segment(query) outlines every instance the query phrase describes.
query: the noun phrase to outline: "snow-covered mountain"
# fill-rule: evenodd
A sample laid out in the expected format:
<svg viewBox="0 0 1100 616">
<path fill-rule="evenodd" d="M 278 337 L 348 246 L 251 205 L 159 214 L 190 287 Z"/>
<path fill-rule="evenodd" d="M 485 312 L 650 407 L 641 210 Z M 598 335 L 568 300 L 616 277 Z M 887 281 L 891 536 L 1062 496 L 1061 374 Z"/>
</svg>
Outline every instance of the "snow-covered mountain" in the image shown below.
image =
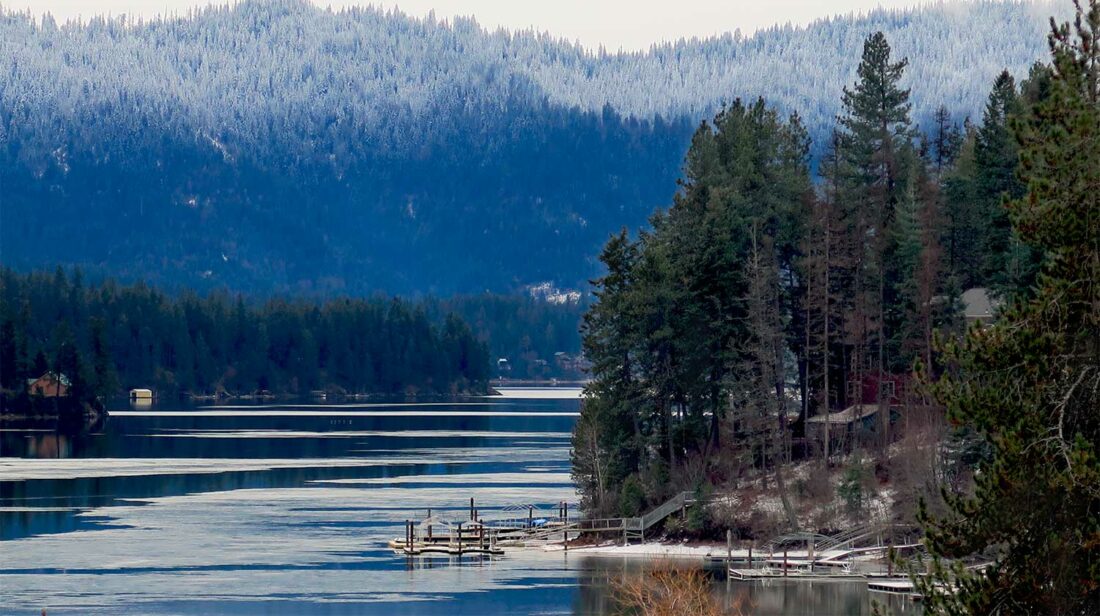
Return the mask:
<svg viewBox="0 0 1100 616">
<path fill-rule="evenodd" d="M 333 13 L 300 0 L 272 0 L 198 11 L 186 17 L 132 23 L 121 18 L 62 24 L 24 13 L 0 13 L 0 141 L 4 262 L 24 266 L 71 262 L 129 276 L 256 289 L 461 290 L 513 287 L 548 279 L 572 286 L 594 273 L 593 255 L 609 230 L 641 222 L 653 207 L 668 203 L 691 127 L 733 98 L 762 96 L 784 110 L 799 112 L 814 138 L 826 133 L 839 109 L 841 88 L 854 80 L 862 41 L 871 31 L 884 30 L 898 57 L 906 56 L 915 118 L 924 122 L 941 103 L 961 117 L 979 113 L 994 76 L 1005 67 L 1022 77 L 1031 63 L 1045 56 L 1047 16 L 1068 14 L 1069 3 L 960 2 L 823 19 L 804 27 L 776 27 L 745 38 L 737 34 L 656 46 L 644 53 L 597 53 L 542 33 L 487 31 L 468 18 L 445 22 L 368 8 Z"/>
</svg>

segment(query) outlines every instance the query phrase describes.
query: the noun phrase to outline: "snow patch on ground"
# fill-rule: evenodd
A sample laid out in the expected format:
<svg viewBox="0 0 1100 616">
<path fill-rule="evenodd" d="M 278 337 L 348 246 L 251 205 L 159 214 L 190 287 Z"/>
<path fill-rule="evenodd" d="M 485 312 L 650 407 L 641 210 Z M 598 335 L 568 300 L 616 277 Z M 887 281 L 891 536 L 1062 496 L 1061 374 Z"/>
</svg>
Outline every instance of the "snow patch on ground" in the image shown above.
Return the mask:
<svg viewBox="0 0 1100 616">
<path fill-rule="evenodd" d="M 574 553 L 614 556 L 633 556 L 657 558 L 668 557 L 706 557 L 712 555 L 725 555 L 726 549 L 724 545 L 701 545 L 667 544 L 655 542 L 625 545 L 605 545 L 569 548 L 568 552 Z M 562 545 L 544 547 L 547 551 L 556 551 L 563 550 Z"/>
</svg>

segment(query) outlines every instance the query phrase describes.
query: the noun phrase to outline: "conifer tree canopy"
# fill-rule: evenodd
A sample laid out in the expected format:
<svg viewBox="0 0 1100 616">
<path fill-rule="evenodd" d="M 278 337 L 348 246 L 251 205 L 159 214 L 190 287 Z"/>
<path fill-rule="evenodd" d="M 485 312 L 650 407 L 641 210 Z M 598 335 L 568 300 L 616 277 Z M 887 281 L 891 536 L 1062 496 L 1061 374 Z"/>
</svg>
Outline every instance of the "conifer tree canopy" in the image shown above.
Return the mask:
<svg viewBox="0 0 1100 616">
<path fill-rule="evenodd" d="M 1032 297 L 1017 299 L 988 329 L 973 328 L 961 343 L 945 345 L 944 354 L 950 370 L 933 388 L 954 421 L 975 427 L 992 445 L 992 462 L 981 467 L 974 495 L 949 498 L 950 513 L 939 517 L 923 513 L 929 547 L 935 558 L 935 575 L 930 579 L 919 578 L 930 612 L 958 614 L 1032 613 L 1037 614 L 1094 614 L 1100 604 L 1100 398 L 1100 47 L 1100 2 L 1092 0 L 1084 7 L 1079 2 L 1076 23 L 1051 26 L 1052 72 L 1048 94 L 1017 127 L 1021 154 L 1020 176 L 1027 190 L 1008 206 L 1012 224 L 1022 241 L 1042 255 L 1042 265 Z M 946 568 L 940 558 L 961 558 L 977 554 L 992 556 L 995 562 L 983 572 L 966 572 L 959 564 Z"/>
</svg>

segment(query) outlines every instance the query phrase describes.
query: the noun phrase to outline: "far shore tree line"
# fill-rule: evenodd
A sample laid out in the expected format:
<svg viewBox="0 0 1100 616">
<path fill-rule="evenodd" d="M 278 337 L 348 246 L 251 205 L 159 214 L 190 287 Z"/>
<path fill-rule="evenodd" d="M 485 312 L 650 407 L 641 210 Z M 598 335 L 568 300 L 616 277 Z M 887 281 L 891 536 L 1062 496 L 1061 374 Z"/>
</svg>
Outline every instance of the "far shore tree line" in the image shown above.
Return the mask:
<svg viewBox="0 0 1100 616">
<path fill-rule="evenodd" d="M 168 292 L 143 284 L 123 284 L 111 279 L 88 281 L 80 269 L 22 273 L 7 268 L 0 270 L 0 384 L 11 402 L 24 392 L 26 381 L 54 372 L 75 380 L 72 395 L 92 400 L 117 395 L 132 387 L 151 388 L 163 394 L 252 394 L 261 391 L 298 396 L 320 390 L 330 393 L 433 393 L 484 392 L 490 379 L 583 379 L 583 362 L 577 325 L 586 305 L 581 301 L 550 302 L 527 293 L 459 295 L 405 300 L 376 295 L 370 298 L 263 299 L 219 291 L 202 294 Z"/>
<path fill-rule="evenodd" d="M 0 272 L 0 383 L 12 402 L 25 393 L 25 382 L 51 372 L 65 376 L 72 397 L 92 400 L 136 387 L 154 388 L 166 394 L 224 392 L 305 394 L 317 390 L 346 393 L 434 393 L 485 392 L 490 377 L 488 349 L 462 318 L 438 305 L 383 298 L 252 302 L 222 293 L 199 296 L 188 292 L 174 297 L 141 284 L 121 285 L 112 281 L 85 285 L 79 272 L 68 274 L 59 268 L 56 272 L 20 274 L 6 269 Z"/>
<path fill-rule="evenodd" d="M 790 500 L 790 462 L 818 460 L 826 477 L 834 467 L 849 467 L 838 491 L 856 491 L 866 481 L 892 486 L 894 507 L 888 521 L 923 525 L 936 573 L 921 584 L 932 613 L 1086 613 L 1100 602 L 1100 277 L 1100 5 L 1090 0 L 1070 25 L 1052 25 L 1050 62 L 1036 63 L 1020 84 L 1007 72 L 990 76 L 992 87 L 983 115 L 958 127 L 943 106 L 931 126 L 915 126 L 903 80 L 908 61 L 895 59 L 882 32 L 867 36 L 855 83 L 840 92 L 843 106 L 813 182 L 807 133 L 797 113 L 784 118 L 763 100 L 734 102 L 695 132 L 671 208 L 654 213 L 647 228 L 610 237 L 601 255 L 607 273 L 594 282 L 596 299 L 583 321 L 584 348 L 593 370 L 573 439 L 573 473 L 587 510 L 600 515 L 636 515 L 682 490 L 732 493 L 753 477 L 773 486 L 791 531 L 800 525 Z M 966 571 L 957 559 L 978 555 L 994 561 L 984 572 Z M 964 298 L 989 314 L 965 323 Z M 707 515 L 695 514 L 696 531 L 706 531 Z M 871 460 L 875 471 L 857 467 L 856 458 Z"/>
</svg>

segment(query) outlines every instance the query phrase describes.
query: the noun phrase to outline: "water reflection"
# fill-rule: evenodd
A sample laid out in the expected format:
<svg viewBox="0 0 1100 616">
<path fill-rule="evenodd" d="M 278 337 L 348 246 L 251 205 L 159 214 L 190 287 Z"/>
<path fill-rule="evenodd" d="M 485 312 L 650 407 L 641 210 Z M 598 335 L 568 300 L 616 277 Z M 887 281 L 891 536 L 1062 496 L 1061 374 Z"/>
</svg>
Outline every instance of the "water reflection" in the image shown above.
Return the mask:
<svg viewBox="0 0 1100 616">
<path fill-rule="evenodd" d="M 72 456 L 72 437 L 58 432 L 51 433 L 33 433 L 25 435 L 26 443 L 26 454 L 22 457 L 35 458 L 68 458 Z"/>
<path fill-rule="evenodd" d="M 396 557 L 383 543 L 401 534 L 402 522 L 433 512 L 461 518 L 472 496 L 484 512 L 521 502 L 546 505 L 577 499 L 569 478 L 569 433 L 579 404 L 575 398 L 536 399 L 526 392 L 509 398 L 432 403 L 421 416 L 402 399 L 399 406 L 344 406 L 336 416 L 323 408 L 279 406 L 280 414 L 251 414 L 244 408 L 225 415 L 191 414 L 189 408 L 157 402 L 150 410 L 113 415 L 100 432 L 69 435 L 35 432 L 0 432 L 0 536 L 4 557 L 0 564 L 0 602 L 5 608 L 83 613 L 276 613 L 481 614 L 502 612 L 603 614 L 612 612 L 611 580 L 641 565 L 637 561 L 535 550 L 508 553 L 503 559 Z M 860 583 L 736 585 L 716 571 L 714 590 L 728 600 L 744 595 L 756 606 L 753 613 L 870 613 L 870 600 Z"/>
<path fill-rule="evenodd" d="M 874 604 L 878 603 L 885 613 L 901 616 L 914 616 L 920 613 L 920 604 L 905 598 L 885 595 L 871 596 L 864 581 L 785 581 L 781 580 L 741 581 L 730 579 L 720 567 L 710 567 L 708 571 L 713 582 L 713 590 L 719 602 L 728 613 L 785 616 L 810 615 L 838 615 L 869 616 L 874 613 Z M 639 575 L 644 568 L 652 564 L 637 559 L 593 557 L 580 560 L 578 579 L 579 591 L 573 607 L 575 613 L 590 614 L 609 614 L 616 613 L 615 588 L 625 583 L 630 577 Z"/>
</svg>

